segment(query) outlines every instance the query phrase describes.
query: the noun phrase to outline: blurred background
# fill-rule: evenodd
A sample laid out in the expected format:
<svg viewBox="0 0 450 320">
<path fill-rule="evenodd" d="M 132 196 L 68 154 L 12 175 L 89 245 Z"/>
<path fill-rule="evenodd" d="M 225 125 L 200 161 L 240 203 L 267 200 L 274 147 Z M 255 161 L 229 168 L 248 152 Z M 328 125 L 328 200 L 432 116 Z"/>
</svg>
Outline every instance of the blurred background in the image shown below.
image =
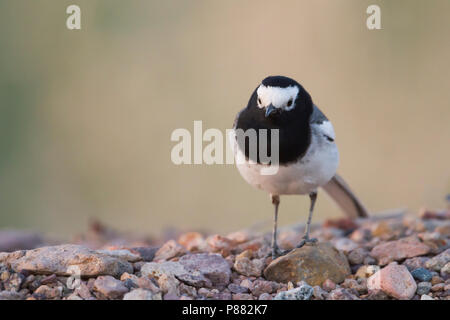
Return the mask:
<svg viewBox="0 0 450 320">
<path fill-rule="evenodd" d="M 339 170 L 370 210 L 376 212 L 391 208 L 406 207 L 415 212 L 422 206 L 437 208 L 445 206 L 444 196 L 450 191 L 450 82 L 450 37 L 450 1 L 387 1 L 372 0 L 324 1 L 198 0 L 190 1 L 90 0 L 52 1 L 0 0 L 0 228 L 30 229 L 58 236 L 69 235 L 84 229 L 92 217 L 120 230 L 158 234 L 166 227 L 227 232 L 272 220 L 272 207 L 268 195 L 247 185 L 233 165 L 174 165 L 169 156 L 175 143 L 170 140 L 173 129 L 186 128 L 192 132 L 194 120 L 203 120 L 203 128 L 230 129 L 236 113 L 246 105 L 252 91 L 265 76 L 281 74 L 295 78 L 310 92 L 314 101 L 334 123 L 341 159 Z M 280 226 L 306 219 L 308 197 L 287 196 L 281 199 Z M 72 32 L 66 28 L 66 9 L 71 3 L 81 6 L 82 30 Z M 339 216 L 341 211 L 324 195 L 319 198 L 315 220 Z M 382 30 L 368 31 L 366 9 L 371 3 L 381 6 Z"/>
</svg>

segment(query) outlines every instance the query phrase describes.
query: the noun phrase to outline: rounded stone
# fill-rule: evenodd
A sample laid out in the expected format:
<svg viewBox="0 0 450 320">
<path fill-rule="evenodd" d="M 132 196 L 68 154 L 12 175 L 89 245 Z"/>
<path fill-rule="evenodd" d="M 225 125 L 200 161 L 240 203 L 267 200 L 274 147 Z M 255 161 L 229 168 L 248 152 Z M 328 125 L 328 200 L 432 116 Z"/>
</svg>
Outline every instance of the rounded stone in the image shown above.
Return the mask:
<svg viewBox="0 0 450 320">
<path fill-rule="evenodd" d="M 336 283 L 341 283 L 351 272 L 349 264 L 345 255 L 337 250 L 330 243 L 325 242 L 317 244 L 308 245 L 295 249 L 286 255 L 278 258 L 270 263 L 264 272 L 266 279 L 278 282 L 286 283 L 290 281 L 296 283 L 303 280 L 312 286 L 321 285 L 325 280 L 329 279 Z"/>
<path fill-rule="evenodd" d="M 367 285 L 369 290 L 380 290 L 384 291 L 388 295 L 397 299 L 407 300 L 412 299 L 417 289 L 417 285 L 414 279 L 405 266 L 401 265 L 390 264 L 384 268 L 378 271 L 368 279 Z"/>
<path fill-rule="evenodd" d="M 422 282 L 427 282 L 431 281 L 432 277 L 432 276 L 431 272 L 424 268 L 417 268 L 411 272 L 411 275 L 416 279 Z"/>
</svg>

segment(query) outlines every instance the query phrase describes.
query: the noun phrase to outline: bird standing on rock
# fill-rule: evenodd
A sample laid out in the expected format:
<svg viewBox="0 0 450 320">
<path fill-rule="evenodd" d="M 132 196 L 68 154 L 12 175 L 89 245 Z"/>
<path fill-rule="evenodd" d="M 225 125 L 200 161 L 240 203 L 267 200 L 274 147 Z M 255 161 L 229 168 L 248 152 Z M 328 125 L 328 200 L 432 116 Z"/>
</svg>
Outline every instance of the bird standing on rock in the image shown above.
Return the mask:
<svg viewBox="0 0 450 320">
<path fill-rule="evenodd" d="M 246 107 L 238 113 L 234 123 L 231 143 L 236 160 L 245 158 L 246 161 L 236 161 L 237 168 L 244 179 L 251 185 L 269 193 L 274 207 L 274 218 L 272 242 L 272 258 L 285 254 L 277 246 L 277 220 L 280 195 L 298 194 L 302 195 L 308 194 L 310 198 L 310 207 L 304 237 L 297 247 L 301 247 L 307 243 L 312 243 L 318 241 L 309 237 L 310 226 L 317 195 L 317 191 L 320 186 L 333 198 L 346 214 L 353 218 L 368 216 L 367 211 L 340 176 L 336 174 L 339 160 L 339 156 L 332 124 L 313 102 L 308 92 L 297 82 L 290 78 L 282 76 L 269 76 L 255 89 Z M 265 146 L 270 151 L 274 143 L 278 143 L 278 159 L 277 170 L 272 174 L 262 174 L 262 170 L 275 164 L 263 162 L 260 155 L 260 149 Z M 245 132 L 250 129 L 257 130 L 267 129 L 266 141 L 262 141 L 261 135 L 256 135 L 256 157 L 251 152 L 252 148 L 249 136 L 244 139 L 238 139 L 238 131 Z M 274 128 L 278 130 L 278 141 L 271 141 L 271 132 Z"/>
</svg>

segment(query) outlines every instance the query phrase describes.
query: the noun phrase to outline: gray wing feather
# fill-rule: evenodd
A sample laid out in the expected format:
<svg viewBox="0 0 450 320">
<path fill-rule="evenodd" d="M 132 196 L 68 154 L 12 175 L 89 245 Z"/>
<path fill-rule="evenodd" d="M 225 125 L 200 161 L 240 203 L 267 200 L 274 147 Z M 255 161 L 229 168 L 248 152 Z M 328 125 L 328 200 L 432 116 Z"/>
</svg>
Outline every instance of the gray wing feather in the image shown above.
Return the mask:
<svg viewBox="0 0 450 320">
<path fill-rule="evenodd" d="M 327 117 L 322 113 L 318 107 L 314 104 L 313 107 L 313 111 L 310 118 L 310 123 L 319 124 L 321 124 L 326 121 L 329 121 Z"/>
</svg>

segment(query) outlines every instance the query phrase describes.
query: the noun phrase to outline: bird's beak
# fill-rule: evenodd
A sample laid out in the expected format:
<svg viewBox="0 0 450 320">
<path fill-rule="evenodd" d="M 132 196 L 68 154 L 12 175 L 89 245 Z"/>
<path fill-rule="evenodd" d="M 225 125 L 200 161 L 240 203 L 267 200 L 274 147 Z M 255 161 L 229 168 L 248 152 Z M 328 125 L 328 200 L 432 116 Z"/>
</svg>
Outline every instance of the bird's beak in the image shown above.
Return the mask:
<svg viewBox="0 0 450 320">
<path fill-rule="evenodd" d="M 266 108 L 265 117 L 269 117 L 270 115 L 271 114 L 276 111 L 276 107 L 275 107 L 271 104 Z"/>
</svg>

